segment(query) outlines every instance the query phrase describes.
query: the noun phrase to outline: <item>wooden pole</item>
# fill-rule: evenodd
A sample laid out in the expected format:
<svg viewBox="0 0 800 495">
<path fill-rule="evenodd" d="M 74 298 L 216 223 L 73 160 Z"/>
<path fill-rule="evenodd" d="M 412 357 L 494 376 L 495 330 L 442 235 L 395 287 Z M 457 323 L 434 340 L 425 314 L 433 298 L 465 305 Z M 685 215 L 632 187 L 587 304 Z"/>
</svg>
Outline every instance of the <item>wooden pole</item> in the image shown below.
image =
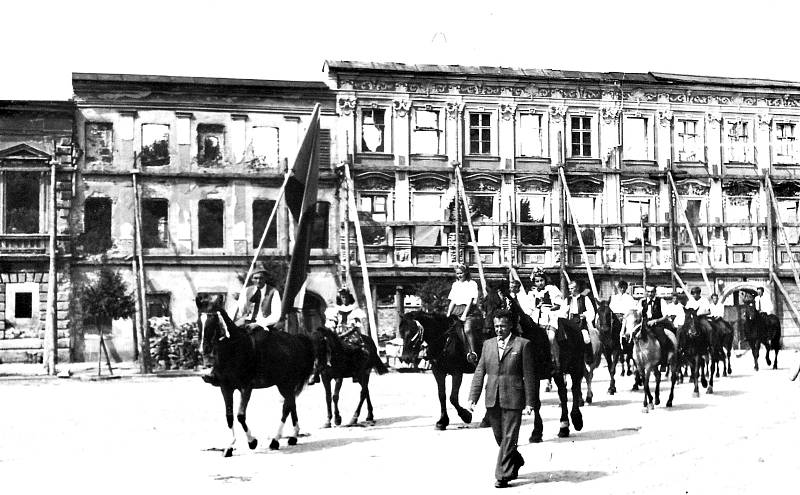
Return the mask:
<svg viewBox="0 0 800 495">
<path fill-rule="evenodd" d="M 252 275 L 258 258 L 260 254 L 268 232 L 275 218 L 278 207 L 285 193 L 285 189 L 290 176 L 287 172 L 284 181 L 279 191 L 279 193 L 274 205 L 261 236 L 258 246 L 255 252 L 247 273 L 242 286 L 246 288 Z"/>
<path fill-rule="evenodd" d="M 566 269 L 566 259 L 567 255 L 566 240 L 566 204 L 565 189 L 560 180 L 556 182 L 560 186 L 559 195 L 559 218 L 560 240 L 559 244 L 560 276 L 560 287 L 562 295 L 566 294 L 570 279 Z M 561 130 L 558 133 L 559 149 L 559 158 L 558 162 L 559 170 L 563 169 L 564 163 L 564 145 Z"/>
<path fill-rule="evenodd" d="M 455 166 L 455 171 L 458 183 L 458 188 L 461 193 L 465 211 L 465 215 L 467 220 L 469 232 L 474 254 L 476 259 L 484 297 L 488 295 L 488 288 L 486 282 L 483 265 L 478 246 L 470 214 L 469 215 L 470 207 L 469 200 L 466 194 L 459 166 Z"/>
<path fill-rule="evenodd" d="M 579 224 L 572 203 L 572 197 L 566 182 L 566 178 L 563 167 L 558 168 L 564 193 L 565 194 L 570 207 L 570 214 L 574 228 L 584 260 L 584 264 L 588 275 L 591 288 L 595 298 L 599 299 L 600 295 L 598 291 L 591 266 L 589 262 L 588 253 L 582 238 Z"/>
<path fill-rule="evenodd" d="M 360 223 L 358 216 L 358 210 L 356 207 L 355 200 L 352 194 L 348 194 L 348 198 L 353 217 L 355 229 L 359 259 L 361 267 L 364 298 L 366 302 L 371 337 L 377 345 L 378 339 L 378 330 L 376 321 L 372 295 L 370 285 L 364 246 Z M 345 178 L 347 182 L 347 188 L 354 191 L 354 185 L 350 174 L 349 165 L 345 163 Z"/>
<path fill-rule="evenodd" d="M 667 176 L 676 200 L 676 207 L 680 212 L 689 236 L 695 255 L 697 258 L 706 287 L 710 294 L 714 294 L 714 289 L 709 280 L 705 267 L 705 258 L 700 256 L 699 250 L 697 246 L 692 227 L 686 216 L 685 210 L 683 207 L 682 201 L 678 192 L 671 170 L 667 170 Z"/>
<path fill-rule="evenodd" d="M 641 241 L 642 267 L 642 283 L 643 287 L 647 287 L 647 264 L 646 260 L 645 235 L 644 216 L 640 214 L 641 237 Z"/>
<path fill-rule="evenodd" d="M 57 375 L 56 367 L 58 359 L 57 300 L 57 292 L 56 288 L 57 280 L 56 272 L 57 230 L 57 205 L 56 176 L 57 162 L 54 156 L 50 163 L 50 193 L 49 201 L 50 205 L 49 218 L 49 260 L 46 317 L 46 329 L 44 343 L 45 354 L 43 358 L 47 375 Z"/>
<path fill-rule="evenodd" d="M 778 287 L 774 282 L 772 276 L 775 271 L 776 263 L 776 251 L 775 232 L 774 228 L 775 224 L 773 214 L 773 209 L 768 206 L 766 213 L 766 232 L 768 243 L 767 257 L 768 259 L 768 278 L 772 286 L 772 294 L 770 295 L 772 303 L 772 307 L 776 309 Z M 768 171 L 765 171 L 764 182 L 764 188 L 768 203 L 772 204 L 772 196 L 767 187 L 767 181 L 769 180 Z"/>
<path fill-rule="evenodd" d="M 140 309 L 140 324 L 138 333 L 140 354 L 139 352 L 140 370 L 143 373 L 151 373 L 152 370 L 147 333 L 147 324 L 146 291 L 144 268 L 142 252 L 142 229 L 141 206 L 137 176 L 140 170 L 135 168 L 131 171 L 132 177 L 134 200 L 134 206 L 135 232 L 134 238 L 135 246 L 135 254 L 138 264 L 138 271 L 136 274 L 136 280 L 138 288 L 138 296 L 140 299 L 139 311 Z"/>
<path fill-rule="evenodd" d="M 769 176 L 765 176 L 765 180 L 771 201 L 775 214 L 775 219 L 783 241 L 785 249 L 786 249 L 789 256 L 790 266 L 798 289 L 800 289 L 800 278 L 794 257 L 794 253 L 791 248 L 788 238 L 788 236 L 783 225 L 779 208 Z"/>
</svg>

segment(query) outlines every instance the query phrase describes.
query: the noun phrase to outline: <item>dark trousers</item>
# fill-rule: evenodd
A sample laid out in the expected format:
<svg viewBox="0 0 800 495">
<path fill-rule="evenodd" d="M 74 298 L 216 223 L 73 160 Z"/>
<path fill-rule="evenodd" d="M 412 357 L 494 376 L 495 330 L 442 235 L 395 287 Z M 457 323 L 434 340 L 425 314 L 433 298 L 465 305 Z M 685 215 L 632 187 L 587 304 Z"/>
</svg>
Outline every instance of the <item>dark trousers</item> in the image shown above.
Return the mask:
<svg viewBox="0 0 800 495">
<path fill-rule="evenodd" d="M 515 409 L 506 409 L 499 407 L 491 407 L 487 409 L 487 414 L 497 444 L 500 448 L 498 454 L 496 465 L 495 476 L 497 480 L 510 480 L 514 472 L 514 469 L 521 465 L 522 457 L 517 450 L 518 439 L 521 422 L 522 411 Z"/>
</svg>

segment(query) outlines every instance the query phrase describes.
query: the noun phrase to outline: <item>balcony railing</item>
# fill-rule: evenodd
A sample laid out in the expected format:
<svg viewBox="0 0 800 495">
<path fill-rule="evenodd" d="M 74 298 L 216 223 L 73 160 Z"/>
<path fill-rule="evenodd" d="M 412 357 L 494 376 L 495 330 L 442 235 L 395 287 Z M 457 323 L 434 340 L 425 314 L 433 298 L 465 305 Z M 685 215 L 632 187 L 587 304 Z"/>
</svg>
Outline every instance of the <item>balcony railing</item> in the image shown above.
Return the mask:
<svg viewBox="0 0 800 495">
<path fill-rule="evenodd" d="M 0 234 L 0 255 L 8 255 L 47 254 L 48 248 L 49 234 Z"/>
</svg>

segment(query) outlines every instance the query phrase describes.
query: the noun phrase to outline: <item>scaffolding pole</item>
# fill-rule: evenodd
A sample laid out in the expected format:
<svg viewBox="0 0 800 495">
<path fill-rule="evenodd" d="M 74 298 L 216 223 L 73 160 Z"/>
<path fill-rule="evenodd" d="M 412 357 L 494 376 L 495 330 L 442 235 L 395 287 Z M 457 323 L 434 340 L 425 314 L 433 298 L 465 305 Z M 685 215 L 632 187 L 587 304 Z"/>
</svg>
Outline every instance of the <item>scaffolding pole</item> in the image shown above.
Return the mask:
<svg viewBox="0 0 800 495">
<path fill-rule="evenodd" d="M 770 179 L 767 174 L 765 177 L 765 182 L 771 203 L 773 207 L 778 228 L 781 233 L 782 240 L 789 256 L 790 266 L 798 289 L 800 289 L 800 275 L 794 258 L 794 254 L 789 243 L 787 234 L 784 227 L 778 205 Z"/>
<path fill-rule="evenodd" d="M 710 295 L 714 293 L 713 287 L 709 280 L 705 267 L 704 257 L 701 257 L 694 235 L 691 224 L 686 216 L 682 201 L 678 192 L 671 170 L 667 170 L 667 177 L 672 189 L 676 202 L 677 209 L 680 213 L 685 225 L 696 257 L 701 270 L 701 273 Z"/>
<path fill-rule="evenodd" d="M 457 180 L 457 187 L 462 197 L 461 198 L 464 204 L 465 216 L 468 224 L 469 232 L 474 254 L 476 259 L 484 297 L 488 295 L 488 291 L 482 262 L 470 214 L 469 215 L 470 208 L 469 200 L 466 194 L 459 166 L 454 167 Z"/>
<path fill-rule="evenodd" d="M 572 206 L 572 197 L 566 182 L 566 178 L 563 167 L 562 165 L 559 169 L 562 187 L 566 197 L 569 207 L 570 214 L 579 244 L 584 260 L 584 264 L 588 275 L 591 288 L 595 298 L 599 300 L 600 296 L 596 284 L 592 269 L 589 260 L 587 251 L 581 235 L 580 227 L 573 207 Z M 564 234 L 562 231 L 562 237 Z"/>
</svg>

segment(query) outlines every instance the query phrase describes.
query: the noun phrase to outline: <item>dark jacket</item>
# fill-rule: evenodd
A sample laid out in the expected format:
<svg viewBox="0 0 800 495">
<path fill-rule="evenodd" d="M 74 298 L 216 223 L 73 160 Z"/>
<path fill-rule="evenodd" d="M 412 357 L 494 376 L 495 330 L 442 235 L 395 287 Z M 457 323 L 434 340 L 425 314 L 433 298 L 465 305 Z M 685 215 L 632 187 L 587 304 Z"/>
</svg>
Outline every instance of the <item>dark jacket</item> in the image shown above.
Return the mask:
<svg viewBox="0 0 800 495">
<path fill-rule="evenodd" d="M 524 338 L 511 336 L 502 357 L 499 353 L 496 337 L 484 342 L 482 353 L 474 374 L 470 392 L 470 401 L 476 404 L 481 394 L 481 388 L 486 377 L 486 390 L 485 403 L 486 407 L 497 407 L 521 410 L 527 405 L 533 407 L 534 399 L 534 365 L 530 341 Z"/>
</svg>

